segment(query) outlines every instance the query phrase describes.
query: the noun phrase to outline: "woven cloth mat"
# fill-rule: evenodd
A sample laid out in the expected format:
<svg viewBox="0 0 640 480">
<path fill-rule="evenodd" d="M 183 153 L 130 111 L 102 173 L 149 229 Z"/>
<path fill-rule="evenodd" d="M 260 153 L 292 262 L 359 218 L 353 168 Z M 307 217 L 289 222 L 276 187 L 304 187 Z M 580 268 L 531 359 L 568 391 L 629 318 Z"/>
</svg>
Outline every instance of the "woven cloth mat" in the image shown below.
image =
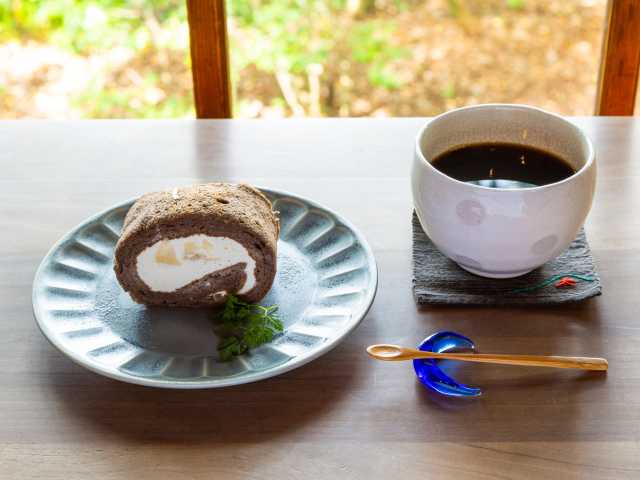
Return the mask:
<svg viewBox="0 0 640 480">
<path fill-rule="evenodd" d="M 417 305 L 438 304 L 463 305 L 554 305 L 579 301 L 602 294 L 602 285 L 594 265 L 593 259 L 583 228 L 571 245 L 560 256 L 528 274 L 513 279 L 492 279 L 476 276 L 464 270 L 451 260 L 440 253 L 422 229 L 414 211 L 413 218 L 413 291 Z M 577 284 L 572 287 L 556 288 L 553 281 L 541 288 L 529 289 L 552 279 L 555 275 L 575 274 L 592 278 L 591 282 L 577 280 Z"/>
</svg>

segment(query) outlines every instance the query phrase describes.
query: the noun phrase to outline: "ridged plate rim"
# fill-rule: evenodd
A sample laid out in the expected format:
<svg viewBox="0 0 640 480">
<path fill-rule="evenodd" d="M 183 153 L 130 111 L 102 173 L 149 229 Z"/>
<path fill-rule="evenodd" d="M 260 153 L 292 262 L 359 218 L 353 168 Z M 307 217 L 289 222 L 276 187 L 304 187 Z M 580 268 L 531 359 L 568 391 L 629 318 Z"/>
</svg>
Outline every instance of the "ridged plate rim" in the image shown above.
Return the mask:
<svg viewBox="0 0 640 480">
<path fill-rule="evenodd" d="M 255 382 L 283 374 L 302 366 L 324 355 L 334 348 L 350 334 L 364 320 L 372 305 L 378 288 L 378 273 L 377 264 L 371 248 L 363 234 L 348 220 L 331 209 L 299 195 L 277 189 L 256 187 L 269 196 L 281 198 L 290 198 L 302 203 L 309 209 L 316 209 L 332 217 L 337 223 L 349 230 L 363 250 L 366 260 L 364 267 L 368 270 L 369 279 L 363 300 L 337 335 L 329 338 L 318 347 L 310 349 L 286 362 L 269 369 L 218 379 L 204 379 L 200 381 L 189 381 L 138 376 L 109 367 L 91 359 L 85 354 L 77 352 L 58 340 L 57 336 L 42 319 L 41 304 L 38 297 L 38 288 L 43 282 L 44 271 L 60 248 L 82 230 L 113 211 L 131 206 L 139 196 L 111 206 L 87 218 L 64 235 L 51 247 L 36 270 L 32 288 L 32 307 L 37 326 L 50 343 L 73 362 L 95 373 L 117 380 L 138 385 L 174 389 L 202 389 L 232 386 Z"/>
</svg>

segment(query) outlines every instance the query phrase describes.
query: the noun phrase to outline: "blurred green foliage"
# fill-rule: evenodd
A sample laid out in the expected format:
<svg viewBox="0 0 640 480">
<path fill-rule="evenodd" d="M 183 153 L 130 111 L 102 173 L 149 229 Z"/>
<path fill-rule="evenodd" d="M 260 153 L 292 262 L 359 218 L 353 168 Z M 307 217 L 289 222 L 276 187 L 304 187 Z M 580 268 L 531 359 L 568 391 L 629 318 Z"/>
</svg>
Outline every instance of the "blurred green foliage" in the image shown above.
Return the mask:
<svg viewBox="0 0 640 480">
<path fill-rule="evenodd" d="M 71 102 L 85 117 L 172 117 L 188 115 L 194 111 L 190 92 L 184 87 L 176 89 L 172 77 L 177 64 L 180 78 L 188 68 L 188 45 L 185 39 L 186 11 L 184 0 L 52 0 L 48 1 L 30 0 L 0 0 L 0 41 L 36 42 L 53 46 L 70 53 L 84 57 L 105 56 L 104 67 L 86 87 L 84 91 L 73 92 Z M 116 63 L 108 58 L 114 49 L 120 49 L 120 60 Z M 153 95 L 149 95 L 149 87 L 154 87 Z"/>
<path fill-rule="evenodd" d="M 294 113 L 317 114 L 335 114 L 340 105 L 332 95 L 338 88 L 341 76 L 353 76 L 357 67 L 351 67 L 354 62 L 360 64 L 371 86 L 394 90 L 401 85 L 401 80 L 393 73 L 393 61 L 406 57 L 409 53 L 393 43 L 395 27 L 393 20 L 383 17 L 382 12 L 388 12 L 389 6 L 398 9 L 406 8 L 406 3 L 400 0 L 394 0 L 389 4 L 367 0 L 230 0 L 228 8 L 238 34 L 231 36 L 233 69 L 235 74 L 250 66 L 254 66 L 260 71 L 274 75 L 282 92 L 282 96 Z M 314 82 L 321 84 L 321 91 L 314 92 Z"/>
<path fill-rule="evenodd" d="M 524 8 L 525 4 L 525 0 L 507 0 L 507 6 L 512 9 L 517 10 Z"/>
<path fill-rule="evenodd" d="M 128 60 L 107 72 L 103 71 L 81 91 L 73 94 L 73 103 L 86 117 L 171 117 L 187 115 L 193 112 L 188 69 L 187 19 L 185 0 L 0 0 L 0 42 L 11 41 L 45 43 L 83 57 L 109 55 L 113 49 L 129 50 Z M 287 114 L 334 114 L 341 104 L 335 93 L 342 78 L 360 73 L 373 88 L 396 89 L 403 83 L 394 72 L 393 61 L 407 56 L 407 52 L 393 43 L 395 23 L 379 13 L 406 8 L 406 0 L 231 0 L 229 4 L 232 69 L 232 78 L 238 83 L 246 77 L 241 73 L 250 68 L 256 75 L 270 78 L 277 87 L 266 104 L 283 106 Z M 252 86 L 249 80 L 242 93 L 250 93 Z"/>
<path fill-rule="evenodd" d="M 95 51 L 121 46 L 125 46 L 139 50 L 147 48 L 153 37 L 145 20 L 154 19 L 163 29 L 174 30 L 186 21 L 186 11 L 183 0 L 103 0 L 99 1 L 83 0 L 0 0 L 0 41 L 15 38 L 22 40 L 34 40 L 53 44 L 73 51 L 80 54 L 90 54 Z M 171 40 L 171 36 L 166 36 L 154 47 L 159 48 L 181 48 Z"/>
</svg>

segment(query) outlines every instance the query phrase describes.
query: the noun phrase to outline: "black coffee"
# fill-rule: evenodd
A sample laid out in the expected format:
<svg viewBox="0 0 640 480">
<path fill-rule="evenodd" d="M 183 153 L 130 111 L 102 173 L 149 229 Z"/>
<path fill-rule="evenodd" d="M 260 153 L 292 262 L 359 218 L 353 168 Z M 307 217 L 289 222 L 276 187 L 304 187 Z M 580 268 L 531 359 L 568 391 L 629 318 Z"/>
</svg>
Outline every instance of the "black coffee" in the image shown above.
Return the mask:
<svg viewBox="0 0 640 480">
<path fill-rule="evenodd" d="M 575 170 L 563 159 L 549 152 L 522 145 L 502 143 L 487 143 L 470 145 L 450 150 L 435 158 L 432 163 L 434 167 L 443 173 L 457 180 L 492 188 L 529 188 L 558 182 L 574 174 Z"/>
</svg>

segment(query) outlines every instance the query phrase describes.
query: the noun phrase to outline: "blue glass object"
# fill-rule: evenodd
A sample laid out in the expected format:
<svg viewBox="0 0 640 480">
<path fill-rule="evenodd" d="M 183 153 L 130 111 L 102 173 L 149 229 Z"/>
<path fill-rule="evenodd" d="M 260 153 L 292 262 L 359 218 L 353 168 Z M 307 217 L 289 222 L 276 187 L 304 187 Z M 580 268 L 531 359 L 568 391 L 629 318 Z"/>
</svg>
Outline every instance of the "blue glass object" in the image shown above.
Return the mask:
<svg viewBox="0 0 640 480">
<path fill-rule="evenodd" d="M 482 394 L 481 389 L 474 387 L 465 385 L 458 382 L 443 372 L 438 366 L 438 361 L 434 359 L 421 359 L 412 361 L 417 376 L 421 383 L 426 387 L 446 396 L 467 397 L 476 397 Z M 428 351 L 441 353 L 450 352 L 475 352 L 475 345 L 470 339 L 458 333 L 447 331 L 441 331 L 433 334 L 428 337 L 420 344 L 419 349 L 422 351 Z"/>
</svg>

